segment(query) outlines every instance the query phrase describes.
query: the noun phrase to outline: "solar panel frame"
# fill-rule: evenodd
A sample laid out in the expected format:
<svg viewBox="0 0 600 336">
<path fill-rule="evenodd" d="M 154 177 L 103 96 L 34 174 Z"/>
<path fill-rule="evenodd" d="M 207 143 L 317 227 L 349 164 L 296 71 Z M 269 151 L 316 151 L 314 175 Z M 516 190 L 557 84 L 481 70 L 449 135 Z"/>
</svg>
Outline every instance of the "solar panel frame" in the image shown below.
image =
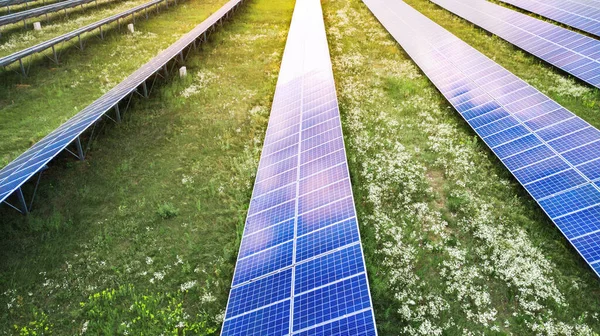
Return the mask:
<svg viewBox="0 0 600 336">
<path fill-rule="evenodd" d="M 481 116 L 469 119 L 465 117 L 465 110 L 457 110 L 529 193 L 577 251 L 600 277 L 598 261 L 594 252 L 600 248 L 600 240 L 592 240 L 600 227 L 600 191 L 597 180 L 592 180 L 578 169 L 580 165 L 597 159 L 594 151 L 585 147 L 598 143 L 600 149 L 600 142 L 596 140 L 560 153 L 549 140 L 565 139 L 586 129 L 595 129 L 585 121 L 571 113 L 547 97 L 545 102 L 520 97 L 516 104 L 523 103 L 518 109 L 509 110 L 497 99 L 504 97 L 490 94 L 490 85 L 469 71 L 470 64 L 486 62 L 492 65 L 490 72 L 503 74 L 503 85 L 510 85 L 517 80 L 521 80 L 405 3 L 400 1 L 372 0 L 363 0 L 373 13 L 453 106 L 460 101 L 454 98 L 464 96 L 479 99 L 482 90 L 488 93 L 489 101 L 497 101 L 501 107 Z M 511 143 L 495 146 L 489 144 L 489 136 L 517 126 L 524 126 L 531 134 L 515 138 Z M 563 120 L 551 120 L 555 124 L 546 125 L 534 131 L 527 126 L 527 122 L 540 118 L 556 111 L 556 107 L 563 110 Z M 556 171 L 550 170 L 544 175 L 533 177 L 543 171 L 543 163 L 556 157 L 565 164 Z M 458 91 L 442 79 L 454 73 L 455 82 L 466 88 Z M 485 129 L 501 120 L 514 120 L 499 127 Z M 559 125 L 557 132 L 545 133 L 554 125 Z M 494 115 L 483 122 L 475 122 L 487 115 Z M 530 118 L 527 114 L 536 109 L 536 116 Z M 575 241 L 585 236 L 591 236 L 583 242 Z M 526 101 L 535 104 L 534 108 L 526 105 Z M 585 251 L 578 250 L 584 245 Z M 571 143 L 579 143 L 570 138 Z M 567 127 L 561 130 L 560 124 Z M 573 153 L 571 157 L 564 154 Z M 541 97 L 537 94 L 530 97 Z M 501 114 L 493 111 L 504 111 Z"/>
<path fill-rule="evenodd" d="M 233 278 L 231 291 L 221 335 L 265 335 L 259 326 L 272 327 L 274 334 L 321 334 L 326 329 L 329 335 L 346 335 L 355 331 L 363 335 L 376 335 L 375 324 L 347 163 L 335 87 L 320 4 L 320 0 L 305 0 L 296 2 L 267 129 Z M 257 308 L 252 304 L 262 299 L 260 292 L 252 292 L 255 284 L 285 272 L 292 272 L 290 283 L 271 287 L 274 293 L 289 291 L 285 300 L 276 294 L 269 303 Z M 236 298 L 241 288 L 246 288 L 248 306 L 240 310 Z M 289 314 L 286 321 L 273 317 L 283 310 Z M 283 253 L 272 253 L 279 248 Z M 293 236 L 289 233 L 293 225 Z M 274 310 L 279 305 L 284 308 Z"/>
<path fill-rule="evenodd" d="M 600 41 L 573 31 L 566 29 L 484 0 L 431 0 L 432 2 L 462 18 L 503 39 L 525 51 L 595 87 L 600 88 Z"/>
</svg>

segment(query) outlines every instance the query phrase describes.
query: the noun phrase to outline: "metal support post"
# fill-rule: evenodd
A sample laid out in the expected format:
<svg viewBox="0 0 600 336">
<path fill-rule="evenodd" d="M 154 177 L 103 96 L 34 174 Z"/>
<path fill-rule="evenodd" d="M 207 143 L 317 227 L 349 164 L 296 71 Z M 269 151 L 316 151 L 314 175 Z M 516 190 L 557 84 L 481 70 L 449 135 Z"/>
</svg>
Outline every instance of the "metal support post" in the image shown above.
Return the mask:
<svg viewBox="0 0 600 336">
<path fill-rule="evenodd" d="M 82 161 L 84 160 L 84 154 L 82 146 L 80 137 L 77 137 L 76 140 L 76 145 L 79 159 Z"/>
<path fill-rule="evenodd" d="M 78 38 L 79 43 L 80 47 L 80 51 L 81 49 L 83 52 L 84 47 L 81 39 L 81 35 L 79 33 Z"/>
<path fill-rule="evenodd" d="M 102 26 L 99 27 L 100 37 L 102 39 L 104 39 L 103 30 L 102 31 Z"/>
<path fill-rule="evenodd" d="M 21 212 L 24 214 L 28 214 L 29 212 L 29 210 L 23 194 L 22 189 L 20 186 L 16 191 L 16 192 L 19 202 L 21 208 Z"/>
<path fill-rule="evenodd" d="M 184 62 L 184 58 L 183 51 L 180 51 L 179 53 L 180 59 L 182 63 Z"/>
<path fill-rule="evenodd" d="M 117 122 L 120 123 L 121 121 L 121 115 L 118 104 L 114 106 L 115 113 L 115 117 Z"/>
<path fill-rule="evenodd" d="M 58 63 L 58 58 L 55 48 L 54 44 L 51 48 L 52 48 L 53 56 L 54 54 L 54 59 L 55 63 L 59 64 Z"/>
<path fill-rule="evenodd" d="M 22 59 L 19 59 L 19 62 L 20 66 L 23 76 L 27 76 L 25 68 L 23 64 L 23 63 Z"/>
<path fill-rule="evenodd" d="M 150 97 L 149 96 L 146 82 L 145 81 L 142 83 L 143 91 L 143 96 L 146 98 Z"/>
</svg>

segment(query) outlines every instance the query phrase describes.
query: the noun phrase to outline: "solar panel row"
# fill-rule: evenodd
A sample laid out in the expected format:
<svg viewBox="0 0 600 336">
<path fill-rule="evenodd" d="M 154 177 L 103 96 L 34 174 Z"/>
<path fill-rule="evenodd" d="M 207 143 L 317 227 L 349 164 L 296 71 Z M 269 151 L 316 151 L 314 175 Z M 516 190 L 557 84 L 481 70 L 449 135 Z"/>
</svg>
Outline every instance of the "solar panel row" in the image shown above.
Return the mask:
<svg viewBox="0 0 600 336">
<path fill-rule="evenodd" d="M 431 1 L 450 11 L 517 46 L 522 49 L 590 84 L 600 88 L 600 41 L 552 24 L 483 0 L 433 0 Z"/>
<path fill-rule="evenodd" d="M 72 143 L 78 140 L 80 135 L 89 128 L 104 115 L 115 107 L 126 97 L 136 92 L 140 86 L 145 85 L 146 80 L 162 69 L 172 60 L 177 57 L 183 57 L 183 50 L 189 47 L 229 14 L 233 10 L 244 0 L 231 0 L 208 18 L 165 50 L 160 53 L 116 86 L 38 142 L 13 161 L 0 170 L 0 203 L 5 202 L 8 197 L 16 191 L 20 191 L 20 187 L 37 173 L 45 168 L 49 162 Z"/>
<path fill-rule="evenodd" d="M 43 15 L 69 8 L 71 8 L 92 2 L 98 0 L 68 0 L 40 7 L 7 15 L 0 16 L 0 26 L 2 26 L 23 21 L 29 18 L 37 17 Z"/>
<path fill-rule="evenodd" d="M 15 5 L 23 3 L 28 3 L 36 1 L 39 1 L 37 0 L 0 0 L 0 7 L 3 7 Z"/>
<path fill-rule="evenodd" d="M 332 70 L 319 0 L 297 1 L 288 37 L 272 109 L 237 262 L 222 332 L 224 335 L 376 335 L 375 326 L 348 169 Z"/>
<path fill-rule="evenodd" d="M 491 149 L 538 203 L 572 244 L 597 273 L 600 267 L 600 132 L 592 126 L 468 45 L 401 1 L 385 0 L 363 0 L 374 14 L 454 107 Z"/>
<path fill-rule="evenodd" d="M 542 1 L 536 0 L 501 0 L 501 1 L 556 21 L 600 37 L 600 6 L 590 2 L 585 3 L 567 0 L 546 0 Z"/>
<path fill-rule="evenodd" d="M 138 12 L 146 10 L 154 5 L 158 5 L 163 2 L 167 2 L 170 0 L 154 0 L 135 7 L 114 15 L 77 29 L 67 33 L 14 53 L 0 58 L 0 66 L 5 67 L 24 58 L 51 48 L 61 43 L 82 35 L 84 33 L 92 31 L 102 26 L 134 14 Z M 24 67 L 21 71 L 25 72 Z"/>
</svg>

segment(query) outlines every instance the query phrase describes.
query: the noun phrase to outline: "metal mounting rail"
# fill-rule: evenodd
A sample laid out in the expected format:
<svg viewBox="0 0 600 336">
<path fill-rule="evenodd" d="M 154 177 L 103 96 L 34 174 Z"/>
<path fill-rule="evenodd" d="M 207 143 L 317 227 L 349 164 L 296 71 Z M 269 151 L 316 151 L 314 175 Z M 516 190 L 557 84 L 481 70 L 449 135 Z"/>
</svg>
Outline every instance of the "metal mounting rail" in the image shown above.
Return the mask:
<svg viewBox="0 0 600 336">
<path fill-rule="evenodd" d="M 97 0 L 68 0 L 36 8 L 7 15 L 0 16 L 0 27 L 3 26 L 16 23 L 23 21 L 26 28 L 27 26 L 27 19 L 44 15 L 66 9 L 86 4 L 92 2 L 97 2 Z"/>
<path fill-rule="evenodd" d="M 176 65 L 184 62 L 186 56 L 201 43 L 206 41 L 208 34 L 215 30 L 217 26 L 223 23 L 244 0 L 231 0 L 181 38 L 141 67 L 120 83 L 67 121 L 34 145 L 9 164 L 0 170 L 0 205 L 2 202 L 26 215 L 30 210 L 32 200 L 28 206 L 23 193 L 22 186 L 36 175 L 46 168 L 48 163 L 63 151 L 69 152 L 82 161 L 86 155 L 81 139 L 84 132 L 91 130 L 90 141 L 96 124 L 103 116 L 117 122 L 121 120 L 122 106 L 126 109 L 133 95 L 138 94 L 144 97 L 148 97 L 152 88 L 158 77 L 166 78 L 168 74 Z M 10 195 L 15 195 L 18 205 L 11 204 L 8 200 Z M 114 110 L 114 119 L 107 114 Z"/>
<path fill-rule="evenodd" d="M 11 9 L 10 6 L 22 4 L 25 4 L 25 9 L 29 9 L 29 4 L 34 2 L 38 2 L 40 0 L 0 0 L 0 8 L 5 7 L 7 7 L 9 15 L 11 13 Z M 60 0 L 56 1 L 48 1 L 51 3 L 55 3 L 60 2 L 66 0 Z M 46 0 L 42 0 L 42 5 L 46 5 Z"/>
<path fill-rule="evenodd" d="M 84 46 L 84 42 L 81 38 L 82 34 L 99 29 L 100 37 L 104 37 L 102 26 L 112 23 L 116 21 L 120 24 L 119 20 L 131 16 L 135 23 L 135 12 L 145 11 L 146 19 L 148 15 L 147 9 L 155 5 L 158 12 L 160 4 L 164 2 L 168 8 L 168 0 L 154 0 L 90 24 L 67 33 L 14 53 L 0 58 L 0 66 L 6 69 L 11 63 L 20 62 L 20 71 L 26 77 L 28 68 L 23 64 L 23 59 L 27 57 L 51 48 L 52 50 L 52 57 L 49 58 L 56 63 L 58 63 L 58 54 L 56 48 L 57 45 L 77 37 L 78 39 L 78 48 L 83 50 Z M 173 0 L 176 4 L 178 0 Z"/>
</svg>

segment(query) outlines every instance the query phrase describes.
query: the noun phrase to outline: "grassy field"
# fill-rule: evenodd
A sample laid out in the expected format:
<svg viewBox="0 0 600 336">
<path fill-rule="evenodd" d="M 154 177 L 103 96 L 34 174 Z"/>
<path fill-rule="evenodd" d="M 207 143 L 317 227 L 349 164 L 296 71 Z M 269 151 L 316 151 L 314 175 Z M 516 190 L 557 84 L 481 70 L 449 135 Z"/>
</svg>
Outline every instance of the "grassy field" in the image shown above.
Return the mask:
<svg viewBox="0 0 600 336">
<path fill-rule="evenodd" d="M 210 334 L 220 325 L 231 279 L 239 235 L 251 193 L 253 178 L 293 6 L 293 1 L 255 0 L 242 7 L 233 20 L 216 33 L 203 51 L 188 59 L 188 77 L 162 86 L 150 99 L 137 101 L 122 124 L 114 126 L 108 124 L 92 148 L 89 159 L 82 163 L 66 159 L 56 164 L 43 179 L 34 213 L 22 218 L 3 207 L 1 215 L 0 264 L 0 334 L 12 334 L 24 328 L 42 330 L 47 326 L 57 335 L 75 335 L 86 329 L 88 334 L 156 335 L 161 334 Z M 158 17 L 147 22 L 147 28 L 168 30 L 169 19 L 178 30 L 155 37 L 166 44 L 180 31 L 201 20 L 225 1 L 190 1 L 171 17 Z M 86 54 L 69 59 L 71 64 L 82 58 L 80 63 L 93 64 L 100 55 Z M 120 57 L 129 69 L 136 67 L 137 61 L 124 54 Z M 113 53 L 116 45 L 96 47 L 96 52 Z M 73 98 L 87 88 L 64 90 Z M 50 72 L 39 72 L 38 79 L 51 80 Z M 140 27 L 141 35 L 150 34 Z"/>
<path fill-rule="evenodd" d="M 0 335 L 31 334 L 47 328 L 56 335 L 102 334 L 157 335 L 197 335 L 217 333 L 222 320 L 236 256 L 294 2 L 290 0 L 251 0 L 188 63 L 188 77 L 164 84 L 147 100 L 137 99 L 121 125 L 106 124 L 84 163 L 64 156 L 44 176 L 34 211 L 28 218 L 0 208 Z M 354 190 L 380 335 L 593 335 L 600 330 L 600 287 L 597 279 L 544 214 L 374 18 L 360 0 L 322 0 L 337 85 Z M 92 43 L 85 52 L 69 52 L 58 69 L 36 67 L 31 78 L 3 76 L 0 97 L 0 132 L 0 155 L 5 163 L 105 91 L 225 2 L 214 0 L 190 0 L 186 3 L 140 24 L 136 35 L 113 34 L 105 41 Z M 600 128 L 598 109 L 600 93 L 572 80 L 561 73 L 424 0 L 408 0 L 411 5 L 591 123 Z M 132 59 L 133 52 L 145 60 Z"/>
<path fill-rule="evenodd" d="M 494 334 L 589 335 L 600 330 L 598 297 L 600 293 L 597 279 L 559 232 L 455 111 L 416 67 L 360 1 L 329 0 L 324 2 L 328 32 L 343 117 L 352 173 L 378 326 L 381 334 L 442 335 Z M 587 120 L 599 127 L 598 111 L 599 93 L 569 79 L 506 43 L 479 30 L 424 0 L 409 0 L 409 4 Z"/>
<path fill-rule="evenodd" d="M 162 50 L 167 47 L 222 5 L 224 0 L 183 2 L 167 11 L 153 17 L 151 21 L 137 20 L 136 34 L 115 33 L 109 34 L 103 41 L 92 36 L 84 52 L 72 47 L 64 50 L 58 67 L 47 60 L 42 64 L 32 64 L 30 76 L 25 78 L 17 73 L 4 73 L 0 86 L 0 106 L 2 127 L 0 129 L 0 167 L 4 166 L 36 142 L 118 83 Z M 129 3 L 128 7 L 133 7 L 136 3 Z M 70 26 L 66 31 L 75 28 Z"/>
</svg>

